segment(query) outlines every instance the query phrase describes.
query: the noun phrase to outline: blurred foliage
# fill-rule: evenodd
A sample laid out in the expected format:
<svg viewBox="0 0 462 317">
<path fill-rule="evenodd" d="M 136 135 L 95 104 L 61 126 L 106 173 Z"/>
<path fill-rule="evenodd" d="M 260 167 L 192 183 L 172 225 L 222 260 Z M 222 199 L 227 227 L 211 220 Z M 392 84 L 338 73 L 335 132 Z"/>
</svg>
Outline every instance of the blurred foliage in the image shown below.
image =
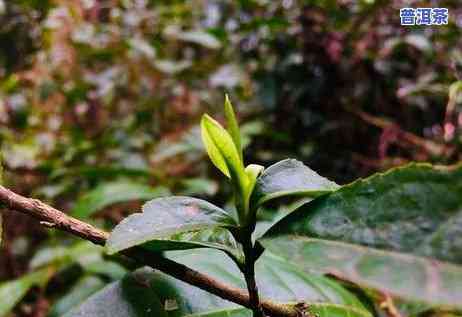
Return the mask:
<svg viewBox="0 0 462 317">
<path fill-rule="evenodd" d="M 458 0 L 438 1 L 438 6 L 450 8 L 450 25 L 438 27 L 402 27 L 399 23 L 399 8 L 406 6 L 435 6 L 435 1 L 331 0 L 285 0 L 281 1 L 253 0 L 228 1 L 222 0 L 161 1 L 135 0 L 0 0 L 0 146 L 5 172 L 4 182 L 18 192 L 43 199 L 64 210 L 75 210 L 92 202 L 103 209 L 91 219 L 102 226 L 111 226 L 129 212 L 139 209 L 141 202 L 159 189 L 168 188 L 172 193 L 205 196 L 223 205 L 230 189 L 219 183 L 217 174 L 205 159 L 198 126 L 199 117 L 204 111 L 222 117 L 223 92 L 229 93 L 242 123 L 244 154 L 248 160 L 267 166 L 287 156 L 298 158 L 322 175 L 341 183 L 409 161 L 427 161 L 450 164 L 460 160 L 462 113 L 462 60 L 461 43 L 462 9 Z M 5 210 L 6 237 L 0 259 L 0 279 L 7 280 L 27 273 L 29 256 L 44 246 L 56 248 L 64 239 L 56 233 L 46 232 L 31 220 Z M 42 316 L 57 295 L 48 288 L 28 295 L 15 311 L 16 316 Z M 146 190 L 131 196 L 134 201 L 113 205 L 121 199 L 98 200 L 97 194 L 120 184 L 137 184 Z M 71 275 L 74 282 L 99 288 L 101 275 L 95 280 L 81 273 Z M 53 282 L 63 286 L 63 275 L 58 275 Z"/>
</svg>

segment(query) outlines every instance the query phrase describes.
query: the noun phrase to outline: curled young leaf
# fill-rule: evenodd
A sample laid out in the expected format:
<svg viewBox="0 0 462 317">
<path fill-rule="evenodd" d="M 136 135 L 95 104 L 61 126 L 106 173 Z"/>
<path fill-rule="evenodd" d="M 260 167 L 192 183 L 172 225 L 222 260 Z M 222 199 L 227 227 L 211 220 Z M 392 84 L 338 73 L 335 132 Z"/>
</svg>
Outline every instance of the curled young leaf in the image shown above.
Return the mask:
<svg viewBox="0 0 462 317">
<path fill-rule="evenodd" d="M 201 127 L 202 137 L 208 154 L 215 166 L 227 176 L 231 178 L 231 182 L 234 187 L 236 197 L 236 205 L 239 217 L 239 221 L 240 225 L 244 225 L 249 221 L 248 216 L 248 210 L 246 200 L 246 194 L 249 183 L 249 179 L 238 151 L 231 135 L 216 121 L 208 115 L 204 115 L 201 122 Z"/>
<path fill-rule="evenodd" d="M 235 181 L 244 184 L 246 183 L 246 178 L 243 163 L 240 158 L 237 148 L 231 136 L 219 123 L 208 115 L 203 115 L 201 122 L 201 129 L 202 137 L 207 152 L 212 162 L 221 172 Z"/>
<path fill-rule="evenodd" d="M 245 172 L 248 178 L 248 182 L 243 196 L 244 200 L 244 204 L 246 213 L 253 213 L 246 217 L 247 221 L 254 221 L 255 215 L 258 208 L 252 208 L 251 203 L 251 197 L 256 184 L 257 179 L 264 169 L 264 167 L 260 165 L 255 164 L 251 164 L 246 167 Z"/>
</svg>

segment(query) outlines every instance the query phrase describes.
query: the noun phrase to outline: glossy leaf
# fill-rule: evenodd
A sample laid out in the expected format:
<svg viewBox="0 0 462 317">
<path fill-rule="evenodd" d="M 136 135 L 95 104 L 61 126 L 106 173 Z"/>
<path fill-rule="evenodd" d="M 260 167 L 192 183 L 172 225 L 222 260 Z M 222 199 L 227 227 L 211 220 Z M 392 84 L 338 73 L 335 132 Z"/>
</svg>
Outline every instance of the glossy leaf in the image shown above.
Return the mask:
<svg viewBox="0 0 462 317">
<path fill-rule="evenodd" d="M 269 250 L 274 252 L 307 271 L 315 271 L 329 273 L 366 287 L 410 301 L 423 302 L 433 306 L 439 306 L 462 309 L 462 267 L 431 259 L 354 245 L 341 242 L 313 239 L 296 235 L 290 235 L 262 240 L 263 245 Z"/>
<path fill-rule="evenodd" d="M 462 263 L 462 166 L 450 169 L 436 168 L 426 164 L 412 164 L 407 166 L 394 169 L 384 174 L 378 174 L 342 187 L 337 191 L 306 204 L 279 222 L 272 230 L 271 235 L 288 233 L 333 240 L 340 240 L 390 250 L 405 252 L 451 262 Z"/>
<path fill-rule="evenodd" d="M 236 251 L 237 245 L 231 234 L 226 228 L 235 227 L 237 223 L 225 211 L 203 200 L 189 197 L 175 196 L 155 199 L 143 205 L 143 212 L 131 215 L 118 224 L 112 232 L 107 242 L 106 246 L 108 253 L 113 254 L 132 247 L 141 245 L 151 250 L 158 251 L 204 247 L 211 247 L 218 248 L 231 253 Z"/>
<path fill-rule="evenodd" d="M 239 127 L 234 111 L 233 107 L 227 94 L 225 96 L 225 102 L 224 107 L 225 111 L 225 115 L 227 123 L 227 130 L 231 136 L 238 152 L 239 154 L 240 160 L 243 161 L 243 156 L 241 142 L 241 137 Z"/>
<path fill-rule="evenodd" d="M 74 217 L 81 218 L 86 218 L 108 206 L 118 203 L 136 200 L 146 201 L 157 197 L 169 195 L 169 191 L 162 187 L 154 188 L 150 186 L 124 181 L 120 181 L 118 182 L 112 182 L 101 184 L 78 200 L 71 213 Z"/>
<path fill-rule="evenodd" d="M 259 177 L 256 184 L 254 198 L 258 205 L 273 199 L 284 196 L 301 196 L 316 197 L 326 193 L 330 192 L 339 188 L 337 184 L 319 175 L 301 162 L 294 159 L 285 159 L 267 168 Z"/>
<path fill-rule="evenodd" d="M 213 295 L 179 281 L 164 274 L 147 269 L 142 269 L 128 276 L 121 281 L 112 284 L 96 294 L 66 317 L 91 316 L 167 316 L 171 317 L 182 316 L 234 316 L 252 316 L 250 311 L 235 304 L 221 299 Z M 277 301 L 294 303 L 300 300 L 308 302 L 312 311 L 318 312 L 320 317 L 329 316 L 372 317 L 356 297 L 336 282 L 322 276 L 304 273 L 288 263 L 271 254 L 264 254 L 257 263 L 256 271 L 258 283 L 263 297 L 271 298 Z M 244 287 L 245 283 L 239 271 L 233 264 L 231 260 L 215 250 L 190 250 L 171 253 L 171 258 L 197 270 L 205 272 L 222 281 L 238 287 Z"/>
<path fill-rule="evenodd" d="M 424 301 L 436 305 L 460 306 L 462 302 L 462 268 L 448 263 L 438 262 L 434 259 L 461 264 L 462 260 L 461 224 L 462 220 L 462 166 L 450 168 L 436 168 L 426 164 L 411 164 L 344 186 L 338 190 L 309 202 L 280 221 L 266 233 L 261 241 L 264 246 L 292 260 L 297 259 L 297 263 L 307 269 L 317 267 L 323 269 L 330 268 L 330 271 L 354 282 L 408 299 Z M 309 238 L 343 241 L 376 248 L 372 249 L 357 248 L 351 245 L 332 245 L 327 242 L 313 242 Z M 382 253 L 376 249 L 390 250 L 413 254 L 418 257 L 407 256 L 395 253 Z M 321 250 L 321 244 L 325 249 L 314 254 L 314 246 L 319 246 L 316 250 Z M 299 252 L 300 256 L 296 258 L 293 252 Z M 355 253 L 357 258 L 348 258 Z M 426 259 L 418 256 L 431 257 Z"/>
<path fill-rule="evenodd" d="M 4 316 L 12 310 L 20 301 L 27 293 L 32 287 L 41 285 L 47 282 L 51 275 L 52 270 L 48 269 L 44 269 L 42 270 L 27 274 L 15 280 L 4 282 L 0 284 L 0 316 Z"/>
</svg>

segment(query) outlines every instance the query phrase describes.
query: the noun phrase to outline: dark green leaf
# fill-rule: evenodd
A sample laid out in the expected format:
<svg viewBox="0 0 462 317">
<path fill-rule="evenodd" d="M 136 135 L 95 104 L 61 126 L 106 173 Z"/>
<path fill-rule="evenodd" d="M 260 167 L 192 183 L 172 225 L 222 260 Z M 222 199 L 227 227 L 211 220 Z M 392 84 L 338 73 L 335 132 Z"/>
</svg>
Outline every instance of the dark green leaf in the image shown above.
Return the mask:
<svg viewBox="0 0 462 317">
<path fill-rule="evenodd" d="M 266 169 L 260 176 L 255 187 L 255 199 L 259 205 L 272 199 L 284 196 L 294 195 L 312 197 L 316 197 L 322 194 L 330 192 L 339 188 L 337 184 L 319 175 L 301 162 L 294 159 L 286 159 L 275 164 Z"/>
<path fill-rule="evenodd" d="M 424 301 L 437 305 L 441 304 L 460 307 L 462 300 L 462 268 L 430 259 L 387 253 L 372 249 L 355 248 L 351 245 L 332 245 L 327 242 L 313 242 L 309 238 L 345 241 L 379 249 L 398 251 L 455 263 L 462 264 L 462 167 L 449 168 L 437 168 L 424 164 L 411 164 L 349 184 L 330 194 L 318 198 L 306 204 L 277 223 L 264 237 L 261 243 L 275 252 L 293 260 L 306 269 L 315 268 L 328 269 L 333 273 L 337 273 L 354 282 L 405 298 Z M 326 248 L 321 252 L 312 250 L 321 250 L 321 245 Z M 357 258 L 344 258 L 356 254 Z M 291 252 L 299 252 L 298 258 Z"/>
<path fill-rule="evenodd" d="M 147 269 L 143 269 L 127 276 L 123 281 L 112 284 L 96 294 L 66 317 L 89 316 L 122 316 L 126 317 L 137 316 L 167 316 L 172 317 L 191 316 L 240 316 L 251 317 L 251 312 L 237 305 L 221 299 L 204 291 L 174 279 L 164 274 Z M 372 316 L 363 306 L 357 298 L 337 283 L 322 276 L 304 273 L 298 270 L 290 264 L 270 254 L 264 254 L 257 263 L 256 271 L 258 283 L 263 297 L 271 298 L 279 302 L 288 302 L 293 303 L 303 300 L 309 303 L 311 311 L 318 313 L 320 317 L 334 316 L 365 317 Z M 239 271 L 228 258 L 214 250 L 191 250 L 187 251 L 174 252 L 170 257 L 197 270 L 205 272 L 225 282 L 238 287 L 244 287 L 245 283 Z"/>
<path fill-rule="evenodd" d="M 315 200 L 303 206 L 278 223 L 272 231 L 271 235 L 288 233 L 333 240 L 340 240 L 384 249 L 410 253 L 462 264 L 462 167 L 450 169 L 432 167 L 426 164 L 412 164 L 407 166 L 394 169 L 384 174 L 378 174 L 342 187 L 340 190 Z"/>
<path fill-rule="evenodd" d="M 177 249 L 185 249 L 203 247 L 212 247 L 221 249 L 228 252 L 237 252 L 237 245 L 227 228 L 236 226 L 235 221 L 223 210 L 203 200 L 189 197 L 175 196 L 155 199 L 143 205 L 143 212 L 131 215 L 118 224 L 112 232 L 106 244 L 108 253 L 112 254 L 139 245 L 154 251 L 159 251 Z"/>
<path fill-rule="evenodd" d="M 356 283 L 362 286 L 378 290 L 387 294 L 411 301 L 424 302 L 430 305 L 462 309 L 462 267 L 435 260 L 395 252 L 385 251 L 340 242 L 312 239 L 296 235 L 289 235 L 263 240 L 264 247 L 276 253 L 307 271 L 314 271 L 330 273 L 339 277 Z"/>
<path fill-rule="evenodd" d="M 114 182 L 101 184 L 78 200 L 75 206 L 71 211 L 71 215 L 78 218 L 86 218 L 98 211 L 106 207 L 116 203 L 138 200 L 146 201 L 157 197 L 169 195 L 169 191 L 162 187 L 155 188 L 145 185 L 124 181 Z"/>
</svg>

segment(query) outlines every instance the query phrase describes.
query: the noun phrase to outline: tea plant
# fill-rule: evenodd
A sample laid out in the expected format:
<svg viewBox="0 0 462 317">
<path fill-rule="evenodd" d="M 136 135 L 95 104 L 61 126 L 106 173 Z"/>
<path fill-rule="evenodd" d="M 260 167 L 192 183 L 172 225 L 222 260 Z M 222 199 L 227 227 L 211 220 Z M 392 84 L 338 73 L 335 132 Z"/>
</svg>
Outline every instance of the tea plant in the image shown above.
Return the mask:
<svg viewBox="0 0 462 317">
<path fill-rule="evenodd" d="M 19 196 L 2 187 L 0 191 L 0 200 L 11 208 L 38 217 L 46 225 L 67 231 L 99 244 L 104 244 L 109 260 L 103 257 L 100 249 L 95 250 L 98 260 L 80 263 L 88 272 L 87 279 L 77 285 L 51 310 L 59 315 L 74 316 L 247 316 L 344 316 L 350 317 L 435 315 L 440 316 L 458 316 L 462 306 L 462 166 L 436 167 L 426 164 L 412 164 L 342 186 L 322 177 L 297 160 L 285 159 L 267 168 L 254 164 L 244 165 L 239 127 L 230 101 L 226 96 L 225 105 L 226 129 L 217 121 L 205 114 L 200 122 L 202 139 L 211 161 L 228 180 L 233 190 L 234 207 L 221 208 L 201 199 L 183 196 L 171 196 L 155 198 L 144 205 L 141 213 L 132 214 L 120 222 L 109 235 L 85 223 L 69 217 L 37 201 Z M 13 296 L 8 302 L 0 301 L 0 315 L 6 314 L 32 285 L 44 285 L 63 264 L 79 261 L 78 252 L 69 248 L 57 256 L 37 256 L 34 261 L 34 272 L 20 280 L 0 285 L 0 294 Z M 77 215 L 86 215 L 92 212 L 89 205 L 103 205 L 108 201 L 120 201 L 123 197 L 118 186 L 116 192 L 122 196 L 107 198 L 103 195 L 88 195 L 86 203 L 78 204 Z M 130 257 L 140 264 L 147 264 L 164 273 L 142 268 L 124 276 L 126 270 L 113 260 L 117 254 Z M 104 283 L 88 280 L 96 274 L 108 276 L 113 282 L 103 288 Z M 136 197 L 160 194 L 143 188 Z M 285 207 L 274 213 L 268 206 L 278 204 Z M 92 291 L 81 295 L 93 283 Z M 262 215 L 270 216 L 264 221 L 258 221 Z M 61 266 L 51 265 L 61 258 Z"/>
</svg>

